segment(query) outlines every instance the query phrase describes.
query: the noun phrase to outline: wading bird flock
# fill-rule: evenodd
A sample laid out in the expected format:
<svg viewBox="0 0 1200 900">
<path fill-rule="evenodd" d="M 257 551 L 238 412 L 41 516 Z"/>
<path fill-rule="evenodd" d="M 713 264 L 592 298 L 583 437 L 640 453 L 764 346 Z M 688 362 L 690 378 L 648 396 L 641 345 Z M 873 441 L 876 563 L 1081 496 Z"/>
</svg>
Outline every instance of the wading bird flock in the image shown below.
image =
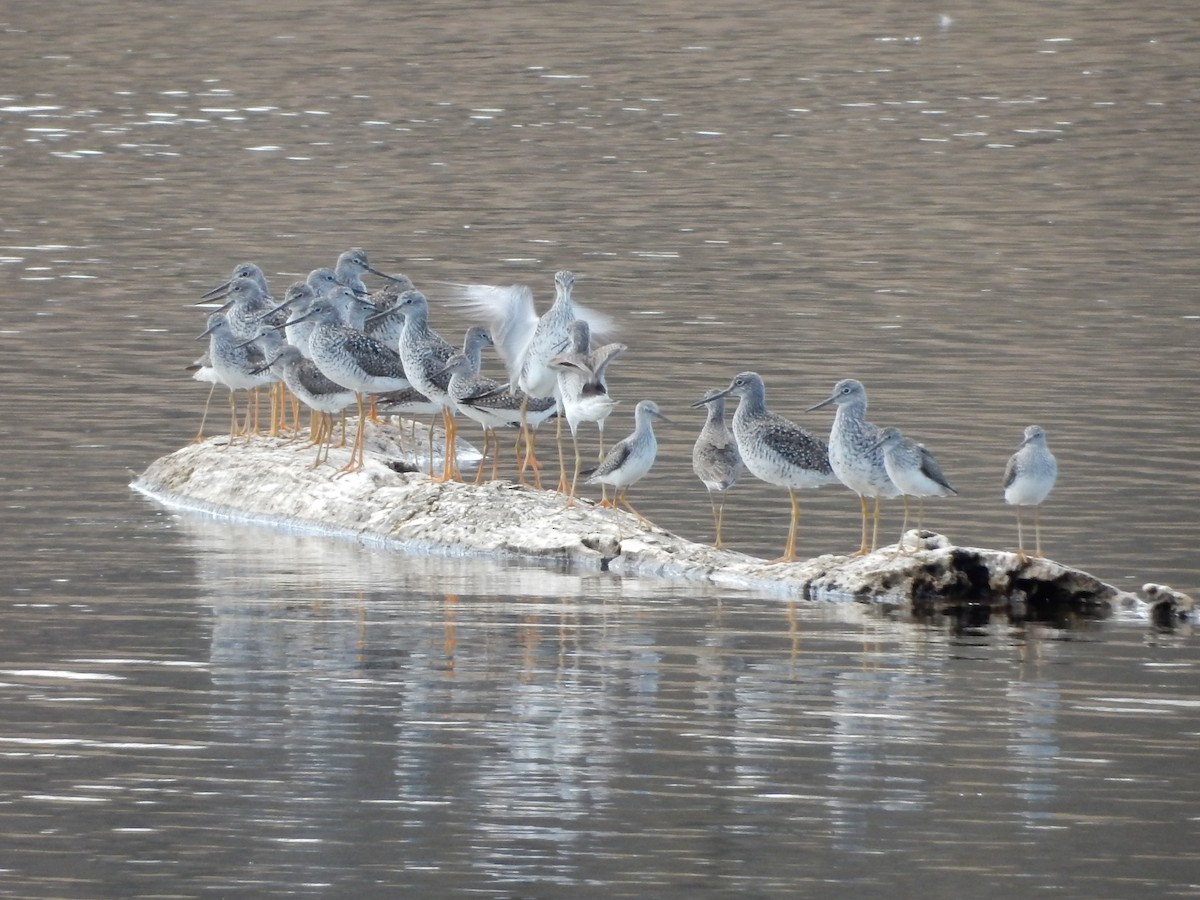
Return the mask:
<svg viewBox="0 0 1200 900">
<path fill-rule="evenodd" d="M 449 285 L 456 306 L 481 323 L 468 329 L 460 349 L 431 329 L 429 300 L 405 275 L 390 275 L 372 267 L 362 248 L 343 252 L 333 268 L 317 268 L 274 301 L 261 268 L 250 262 L 236 266 L 228 280 L 202 297 L 201 305 L 220 302 L 198 339 L 208 338 L 208 352 L 192 366 L 196 378 L 230 390 L 230 437 L 260 433 L 259 388 L 269 389 L 271 435 L 299 431 L 299 403 L 311 410 L 310 445 L 317 447 L 314 467 L 325 464 L 336 430 L 334 416 L 342 414 L 342 442 L 346 443 L 345 409 L 356 406 L 359 424 L 344 473 L 363 468 L 365 421 L 378 422 L 377 413 L 442 416 L 446 447 L 439 475 L 434 472 L 432 427 L 429 431 L 429 476 L 443 481 L 461 478 L 455 452 L 455 413 L 461 413 L 484 428 L 483 453 L 474 480 L 482 481 L 491 445 L 493 481 L 499 472 L 500 432 L 516 430 L 517 477 L 541 487 L 541 464 L 536 457 L 536 432 L 548 419 L 557 417 L 558 488 L 573 505 L 579 478 L 614 490 L 611 506 L 624 505 L 642 520 L 628 499 L 629 489 L 649 472 L 658 453 L 653 420 L 670 421 L 650 399 L 636 403 L 634 432 L 604 451 L 604 427 L 616 403 L 608 393 L 607 370 L 628 348 L 603 339 L 614 330 L 612 319 L 573 302 L 574 274 L 563 270 L 555 274 L 555 301 L 539 316 L 529 286 Z M 693 449 L 693 470 L 710 494 L 717 548 L 723 547 L 724 495 L 745 471 L 770 484 L 788 488 L 792 518 L 782 561 L 795 561 L 799 514 L 798 490 L 841 482 L 860 497 L 862 524 L 859 556 L 876 549 L 881 501 L 899 496 L 904 500 L 904 522 L 896 552 L 905 552 L 910 496 L 919 499 L 918 529 L 925 498 L 956 495 L 930 451 L 892 427 L 881 428 L 866 420 L 867 394 L 859 380 L 838 381 L 831 395 L 806 411 L 836 405 L 828 442 L 767 408 L 763 378 L 747 370 L 693 404 L 707 409 L 707 418 Z M 1054 486 L 1058 470 L 1043 429 L 1032 424 L 1006 466 L 1003 499 L 1017 508 L 1018 554 L 1025 556 L 1021 507 L 1034 507 L 1035 555 L 1041 556 L 1039 509 Z M 578 431 L 584 422 L 596 423 L 601 440 L 597 465 L 584 469 Z M 483 375 L 482 353 L 494 346 L 508 371 L 504 382 Z M 560 427 L 565 417 L 571 434 L 575 464 L 568 474 Z M 235 394 L 245 390 L 251 399 L 239 424 Z M 362 278 L 368 273 L 385 282 L 372 294 Z M 724 404 L 731 395 L 739 403 L 727 425 Z"/>
</svg>

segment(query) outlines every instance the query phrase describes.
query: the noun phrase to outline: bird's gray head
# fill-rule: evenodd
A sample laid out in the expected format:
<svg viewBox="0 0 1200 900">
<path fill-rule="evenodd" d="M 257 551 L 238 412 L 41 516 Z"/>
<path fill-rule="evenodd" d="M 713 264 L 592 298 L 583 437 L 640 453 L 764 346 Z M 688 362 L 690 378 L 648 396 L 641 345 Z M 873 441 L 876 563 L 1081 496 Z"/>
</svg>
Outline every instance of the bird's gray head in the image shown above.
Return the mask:
<svg viewBox="0 0 1200 900">
<path fill-rule="evenodd" d="M 419 291 L 414 289 L 403 292 L 398 299 L 396 305 L 392 308 L 401 314 L 408 315 L 414 312 L 423 311 L 427 311 L 428 307 L 428 301 L 424 294 Z"/>
<path fill-rule="evenodd" d="M 251 277 L 243 276 L 231 280 L 228 290 L 227 297 L 234 302 L 246 302 L 258 300 L 264 296 L 264 292 L 260 283 Z"/>
<path fill-rule="evenodd" d="M 583 319 L 573 319 L 568 326 L 568 352 L 587 353 L 590 348 L 590 327 L 587 321 Z"/>
<path fill-rule="evenodd" d="M 691 405 L 695 407 L 715 402 L 719 399 L 732 395 L 742 398 L 751 395 L 765 396 L 765 390 L 762 379 L 756 372 L 746 371 L 735 376 L 728 387 L 722 390 L 715 390 L 708 393 L 699 401 Z"/>
<path fill-rule="evenodd" d="M 250 262 L 238 264 L 233 270 L 229 281 L 232 281 L 238 278 L 250 278 L 261 284 L 265 282 L 265 276 L 261 268 L 257 264 Z"/>
<path fill-rule="evenodd" d="M 556 288 L 562 292 L 569 293 L 573 287 L 575 280 L 574 274 L 570 271 L 565 270 L 561 270 L 555 273 L 554 279 Z"/>
<path fill-rule="evenodd" d="M 1046 433 L 1042 427 L 1035 425 L 1025 427 L 1024 436 L 1020 446 L 1024 446 L 1036 443 L 1045 443 L 1046 437 Z"/>
<path fill-rule="evenodd" d="M 638 402 L 635 408 L 635 419 L 639 421 L 652 419 L 656 418 L 668 423 L 672 421 L 661 412 L 658 406 L 654 401 L 648 400 L 643 400 Z"/>
<path fill-rule="evenodd" d="M 337 270 L 347 269 L 357 274 L 362 272 L 371 270 L 365 250 L 361 248 L 351 248 L 341 254 L 338 258 L 336 265 Z"/>
<path fill-rule="evenodd" d="M 218 311 L 209 315 L 207 319 L 207 326 L 204 332 L 196 337 L 197 341 L 228 327 L 228 322 L 224 313 Z"/>
<path fill-rule="evenodd" d="M 840 406 L 851 404 L 860 403 L 865 407 L 867 401 L 865 388 L 860 382 L 854 379 L 843 379 L 836 384 L 831 396 L 805 411 L 812 411 L 834 403 Z"/>
<path fill-rule="evenodd" d="M 234 267 L 229 279 L 213 289 L 205 293 L 202 297 L 202 303 L 223 297 L 227 294 L 233 282 L 239 278 L 249 278 L 255 281 L 262 289 L 264 294 L 267 293 L 267 285 L 265 277 L 260 267 L 253 263 L 242 263 Z"/>
<path fill-rule="evenodd" d="M 494 344 L 492 336 L 489 330 L 483 326 L 476 325 L 470 327 L 465 334 L 464 339 L 464 352 L 468 352 L 490 346 Z"/>
<path fill-rule="evenodd" d="M 880 433 L 878 441 L 867 451 L 872 452 L 877 449 L 884 448 L 897 443 L 902 439 L 902 433 L 898 428 L 890 426 L 883 429 Z"/>
<path fill-rule="evenodd" d="M 277 367 L 281 368 L 289 364 L 303 359 L 303 355 L 299 348 L 290 344 L 285 344 L 276 355 L 264 368 Z"/>
<path fill-rule="evenodd" d="M 319 298 L 312 302 L 307 313 L 292 320 L 287 324 L 294 324 L 304 321 L 312 321 L 318 323 L 337 323 L 341 321 L 341 316 L 337 305 L 331 300 L 327 298 Z"/>
<path fill-rule="evenodd" d="M 284 300 L 281 306 L 290 306 L 309 303 L 315 296 L 314 292 L 307 282 L 302 281 L 298 281 L 290 285 L 285 293 Z"/>
<path fill-rule="evenodd" d="M 448 374 L 452 376 L 457 375 L 470 375 L 474 372 L 474 367 L 468 357 L 465 353 L 456 353 L 448 357 L 442 368 L 432 373 L 430 377 L 437 378 L 443 375 Z"/>
<path fill-rule="evenodd" d="M 307 282 L 317 296 L 323 296 L 341 286 L 336 274 L 333 269 L 326 267 L 320 267 L 311 271 L 307 278 Z"/>
</svg>

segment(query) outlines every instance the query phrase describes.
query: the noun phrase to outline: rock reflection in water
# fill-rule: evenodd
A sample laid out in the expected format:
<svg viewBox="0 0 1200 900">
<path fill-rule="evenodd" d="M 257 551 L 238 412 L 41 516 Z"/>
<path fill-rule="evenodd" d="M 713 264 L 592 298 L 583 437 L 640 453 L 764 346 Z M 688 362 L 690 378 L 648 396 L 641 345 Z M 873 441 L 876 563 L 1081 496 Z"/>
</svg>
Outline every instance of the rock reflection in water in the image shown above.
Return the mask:
<svg viewBox="0 0 1200 900">
<path fill-rule="evenodd" d="M 1050 630 L 917 628 L 851 604 L 784 603 L 690 587 L 686 598 L 653 580 L 570 574 L 376 552 L 356 545 L 184 517 L 180 525 L 194 546 L 213 619 L 211 674 L 218 695 L 207 726 L 223 743 L 260 750 L 238 755 L 241 788 L 226 800 L 256 821 L 282 879 L 298 841 L 312 840 L 306 863 L 329 875 L 360 836 L 395 845 L 395 860 L 380 870 L 409 884 L 577 885 L 619 877 L 698 889 L 715 877 L 737 889 L 767 891 L 804 882 L 816 872 L 862 889 L 918 881 L 945 861 L 905 853 L 909 843 L 953 846 L 954 865 L 1010 886 L 1017 873 L 999 861 L 1020 846 L 1041 886 L 1063 884 L 1053 864 L 1087 816 L 1062 789 L 1120 769 L 1137 781 L 1145 762 L 1124 754 L 1094 758 L 1086 721 L 1063 721 L 1064 691 L 1048 673 L 1095 648 Z M 1097 869 L 1120 865 L 1121 829 L 1094 834 Z M 1024 835 L 1032 828 L 1040 835 L 1033 849 Z"/>
</svg>

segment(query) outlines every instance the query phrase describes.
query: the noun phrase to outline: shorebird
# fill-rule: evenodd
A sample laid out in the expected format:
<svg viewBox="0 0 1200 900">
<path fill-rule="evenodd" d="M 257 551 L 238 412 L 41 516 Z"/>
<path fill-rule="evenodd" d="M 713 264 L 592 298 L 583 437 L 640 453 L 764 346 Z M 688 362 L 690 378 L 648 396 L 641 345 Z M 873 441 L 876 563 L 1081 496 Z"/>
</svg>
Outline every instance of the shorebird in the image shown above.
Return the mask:
<svg viewBox="0 0 1200 900">
<path fill-rule="evenodd" d="M 626 344 L 610 343 L 594 349 L 590 349 L 590 327 L 585 319 L 575 319 L 568 324 L 568 346 L 565 352 L 550 359 L 549 366 L 557 372 L 557 392 L 570 429 L 575 457 L 573 475 L 568 490 L 566 485 L 560 484 L 560 489 L 568 493 L 568 505 L 573 503 L 581 462 L 578 438 L 578 428 L 582 422 L 591 421 L 597 424 L 600 435 L 600 460 L 604 457 L 603 435 L 605 423 L 616 404 L 609 394 L 606 375 L 607 366 L 627 350 Z"/>
<path fill-rule="evenodd" d="M 883 449 L 885 468 L 888 476 L 902 494 L 904 505 L 904 518 L 897 550 L 903 551 L 909 513 L 909 496 L 919 498 L 918 531 L 921 526 L 924 498 L 934 496 L 944 497 L 958 494 L 957 490 L 950 485 L 933 455 L 924 445 L 906 437 L 896 427 L 886 427 L 880 433 L 880 437 L 873 449 Z"/>
<path fill-rule="evenodd" d="M 463 352 L 449 357 L 444 370 L 450 374 L 448 393 L 459 410 L 465 415 L 483 425 L 485 436 L 483 455 L 476 479 L 477 483 L 481 480 L 483 464 L 486 460 L 489 433 L 494 442 L 492 480 L 497 478 L 500 444 L 498 428 L 520 427 L 522 406 L 525 406 L 526 424 L 535 429 L 556 412 L 556 402 L 551 398 L 526 398 L 523 394 L 511 392 L 508 387 L 480 373 L 482 348 L 493 344 L 490 333 L 480 326 L 471 326 L 464 337 Z"/>
<path fill-rule="evenodd" d="M 1004 496 L 1006 503 L 1016 506 L 1018 529 L 1018 553 L 1022 558 L 1026 557 L 1023 545 L 1021 506 L 1034 506 L 1035 544 L 1035 556 L 1041 558 L 1039 511 L 1055 484 L 1057 476 L 1057 462 L 1047 445 L 1045 432 L 1040 426 L 1030 425 L 1024 429 L 1024 436 L 1016 452 L 1008 459 L 1004 479 Z"/>
<path fill-rule="evenodd" d="M 231 410 L 230 444 L 238 432 L 235 392 L 242 389 L 249 392 L 244 426 L 240 433 L 250 434 L 252 415 L 256 419 L 257 411 L 256 401 L 258 388 L 279 380 L 274 374 L 258 372 L 266 358 L 256 339 L 242 341 L 232 332 L 226 313 L 214 312 L 208 317 L 206 330 L 195 339 L 210 338 L 208 355 L 214 375 L 229 389 Z"/>
<path fill-rule="evenodd" d="M 369 273 L 375 275 L 390 283 L 406 285 L 404 289 L 412 289 L 412 282 L 405 276 L 392 276 L 372 267 L 369 263 L 366 251 L 361 248 L 352 248 L 339 255 L 334 270 L 336 276 L 339 282 L 353 290 L 356 294 L 365 295 L 369 292 L 362 278 L 362 274 Z"/>
<path fill-rule="evenodd" d="M 304 320 L 305 315 L 316 298 L 315 292 L 306 281 L 297 281 L 288 287 L 282 302 L 270 310 L 268 315 L 287 310 L 283 330 L 287 343 L 297 347 L 305 357 L 309 356 L 308 341 L 315 324 L 312 320 Z"/>
<path fill-rule="evenodd" d="M 834 473 L 841 482 L 859 495 L 862 514 L 862 538 L 860 548 L 856 555 L 864 555 L 876 548 L 881 500 L 899 495 L 900 491 L 888 476 L 882 448 L 878 446 L 881 429 L 866 421 L 867 397 L 864 386 L 855 379 L 844 379 L 836 384 L 831 396 L 805 411 L 812 411 L 836 403 L 837 408 L 829 440 L 829 461 Z M 874 522 L 870 547 L 867 542 L 869 510 L 867 497 L 874 497 Z"/>
<path fill-rule="evenodd" d="M 366 425 L 363 395 L 397 390 L 410 386 L 397 352 L 342 323 L 335 303 L 326 297 L 314 301 L 304 319 L 312 319 L 316 324 L 309 340 L 312 361 L 329 379 L 355 392 L 359 419 L 350 459 L 341 472 L 359 471 L 364 467 L 364 444 Z M 353 298 L 352 303 L 367 304 L 363 299 Z"/>
<path fill-rule="evenodd" d="M 274 326 L 281 324 L 284 320 L 259 281 L 251 277 L 241 276 L 233 279 L 225 285 L 220 296 L 224 301 L 217 311 L 225 313 L 234 336 L 246 340 L 263 335 Z M 270 339 L 276 342 L 276 349 L 283 340 L 282 335 L 272 335 Z"/>
<path fill-rule="evenodd" d="M 508 369 L 510 386 L 531 398 L 555 397 L 557 393 L 557 373 L 548 362 L 568 345 L 568 323 L 577 318 L 587 319 L 593 332 L 601 335 L 612 330 L 612 319 L 575 304 L 571 296 L 576 277 L 570 271 L 558 271 L 554 277 L 556 294 L 553 304 L 540 318 L 537 314 L 531 289 L 524 284 L 501 287 L 486 285 L 456 285 L 463 298 L 459 305 L 488 322 L 496 346 Z M 536 460 L 533 433 L 526 433 L 526 455 L 521 468 L 522 479 L 526 466 L 534 466 L 535 482 L 540 486 L 540 468 Z M 565 480 L 565 472 L 560 472 L 560 483 Z M 561 442 L 561 424 L 556 432 Z"/>
<path fill-rule="evenodd" d="M 409 381 L 415 389 L 440 408 L 444 422 L 445 449 L 442 474 L 436 481 L 448 481 L 456 476 L 456 430 L 453 419 L 455 407 L 447 391 L 450 375 L 444 371 L 446 362 L 456 349 L 428 326 L 428 301 L 424 294 L 416 290 L 409 290 L 401 294 L 395 305 L 380 316 L 404 316 L 404 326 L 398 341 L 399 354 Z M 432 449 L 429 464 L 429 475 L 433 479 Z"/>
<path fill-rule="evenodd" d="M 724 391 L 711 392 L 693 406 L 711 404 L 728 395 L 738 396 L 740 402 L 731 422 L 738 451 L 747 470 L 756 477 L 768 483 L 787 488 L 791 504 L 791 516 L 788 536 L 783 555 L 775 562 L 790 562 L 796 559 L 796 541 L 798 533 L 799 505 L 796 490 L 817 487 L 837 481 L 829 462 L 829 449 L 823 441 L 795 423 L 768 410 L 765 403 L 765 387 L 762 379 L 756 372 L 748 371 L 736 375 Z"/>
<path fill-rule="evenodd" d="M 330 267 L 319 267 L 309 272 L 306 282 L 312 289 L 317 298 L 326 298 L 341 288 L 347 287 L 338 278 L 334 269 Z"/>
<path fill-rule="evenodd" d="M 221 382 L 213 369 L 207 349 L 203 354 L 187 367 L 186 371 L 192 372 L 192 378 L 197 381 L 211 384 L 210 391 L 206 401 L 200 426 L 192 443 L 198 443 L 204 440 L 203 433 L 212 398 L 216 388 Z"/>
<path fill-rule="evenodd" d="M 327 459 L 334 429 L 333 415 L 344 411 L 346 407 L 355 402 L 355 392 L 333 381 L 324 374 L 312 360 L 304 357 L 300 349 L 293 345 L 287 345 L 272 359 L 264 364 L 259 371 L 271 370 L 278 373 L 293 395 L 313 411 L 315 423 L 312 432 L 310 446 L 317 445 L 317 455 L 312 468 L 316 468 Z"/>
<path fill-rule="evenodd" d="M 671 422 L 653 401 L 642 400 L 635 407 L 635 428 L 632 434 L 615 444 L 597 467 L 583 474 L 588 474 L 587 482 L 606 484 L 614 488 L 614 497 L 611 505 L 615 509 L 622 503 L 643 523 L 650 524 L 632 505 L 628 499 L 629 488 L 645 476 L 651 468 L 657 455 L 657 443 L 653 430 L 653 420 L 657 418 L 665 422 Z"/>
<path fill-rule="evenodd" d="M 743 473 L 745 467 L 738 449 L 735 436 L 725 421 L 725 393 L 714 390 L 707 393 L 700 403 L 707 407 L 707 418 L 693 447 L 692 458 L 693 471 L 706 487 L 712 507 L 715 533 L 714 545 L 718 550 L 723 547 L 722 535 L 724 492 L 733 486 Z"/>
<path fill-rule="evenodd" d="M 202 295 L 202 304 L 210 302 L 225 296 L 232 283 L 239 278 L 248 278 L 256 282 L 261 289 L 263 295 L 269 298 L 270 294 L 268 283 L 262 270 L 258 265 L 252 262 L 239 263 L 234 267 L 228 280 Z"/>
<path fill-rule="evenodd" d="M 379 312 L 368 320 L 366 327 L 367 334 L 389 347 L 398 347 L 399 339 L 404 327 L 404 317 L 398 314 L 394 315 L 390 314 L 404 292 L 414 288 L 411 282 L 404 278 L 404 282 L 390 282 L 370 295 L 369 299 Z"/>
</svg>

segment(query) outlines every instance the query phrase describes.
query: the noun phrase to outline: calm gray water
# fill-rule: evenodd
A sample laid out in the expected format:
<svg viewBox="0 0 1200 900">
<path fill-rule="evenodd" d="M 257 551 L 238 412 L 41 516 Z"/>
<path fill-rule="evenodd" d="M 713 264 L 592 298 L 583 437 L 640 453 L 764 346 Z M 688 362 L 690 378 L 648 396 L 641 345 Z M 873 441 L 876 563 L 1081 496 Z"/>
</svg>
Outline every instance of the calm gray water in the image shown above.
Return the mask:
<svg viewBox="0 0 1200 900">
<path fill-rule="evenodd" d="M 429 289 L 435 327 L 452 337 L 467 324 L 437 304 L 437 280 L 529 283 L 548 301 L 554 269 L 576 271 L 578 298 L 615 315 L 630 351 L 611 371 L 621 434 L 638 399 L 653 398 L 676 420 L 635 503 L 659 523 L 698 540 L 711 535 L 708 503 L 689 466 L 700 417 L 687 404 L 744 368 L 764 374 L 771 407 L 822 432 L 832 415 L 802 412 L 845 376 L 865 382 L 876 422 L 898 425 L 932 447 L 962 496 L 930 506 L 926 521 L 965 545 L 1013 546 L 1015 521 L 998 496 L 1001 471 L 1027 423 L 1046 427 L 1061 476 L 1042 519 L 1047 552 L 1129 590 L 1148 580 L 1200 591 L 1197 424 L 1200 12 L 1193 2 L 997 2 L 972 8 L 913 3 L 401 4 L 218 3 L 12 4 L 0 14 L 0 258 L 5 300 L 0 342 L 3 611 L 0 656 L 0 897 L 322 896 L 659 897 L 893 896 L 1110 898 L 1200 895 L 1197 638 L 1122 623 L 970 629 L 890 618 L 851 604 L 802 605 L 688 585 L 424 559 L 169 513 L 127 489 L 135 474 L 194 435 L 207 390 L 184 373 L 205 322 L 190 303 L 243 259 L 261 263 L 276 290 L 353 245 Z M 748 479 L 729 498 L 725 536 L 737 550 L 775 556 L 787 534 L 787 496 Z M 813 554 L 857 546 L 857 501 L 828 488 L 805 498 L 800 549 Z"/>
</svg>

